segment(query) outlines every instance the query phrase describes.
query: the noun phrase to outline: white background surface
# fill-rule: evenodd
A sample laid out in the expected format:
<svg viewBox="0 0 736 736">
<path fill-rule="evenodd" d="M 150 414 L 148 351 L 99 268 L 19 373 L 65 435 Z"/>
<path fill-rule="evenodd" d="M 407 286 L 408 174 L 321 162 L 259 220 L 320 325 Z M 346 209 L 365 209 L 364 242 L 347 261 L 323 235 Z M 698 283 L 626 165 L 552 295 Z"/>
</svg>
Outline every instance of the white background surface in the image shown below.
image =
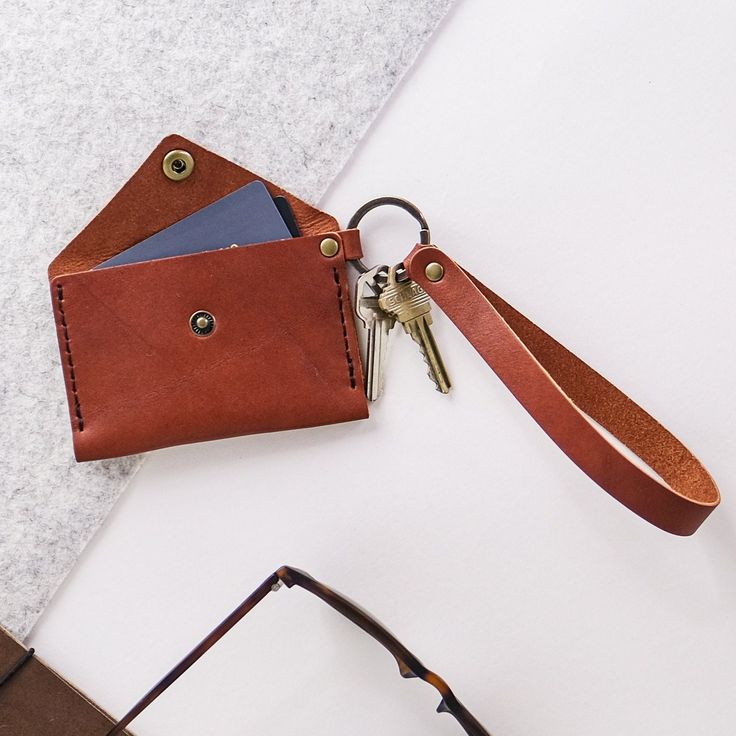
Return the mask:
<svg viewBox="0 0 736 736">
<path fill-rule="evenodd" d="M 153 452 L 29 638 L 45 659 L 113 713 L 120 714 L 255 586 L 283 562 L 301 567 L 365 605 L 441 676 L 495 736 L 732 735 L 736 717 L 736 522 L 734 504 L 733 285 L 736 274 L 736 103 L 734 99 L 736 7 L 730 2 L 488 2 L 463 0 L 451 14 L 322 204 L 344 222 L 365 199 L 390 192 L 414 199 L 429 217 L 434 241 L 648 409 L 702 458 L 725 492 L 724 503 L 693 539 L 674 538 L 644 523 L 606 495 L 562 455 L 440 313 L 435 330 L 456 386 L 449 398 L 434 393 L 412 342 L 395 332 L 385 395 L 365 422 Z M 452 718 L 433 714 L 437 694 L 423 682 L 400 680 L 391 656 L 323 604 L 297 589 L 272 595 L 134 725 L 141 736 L 212 734 L 458 734 Z M 389 211 L 366 220 L 364 242 L 371 261 L 399 260 L 415 241 L 415 227 L 402 213 Z"/>
</svg>

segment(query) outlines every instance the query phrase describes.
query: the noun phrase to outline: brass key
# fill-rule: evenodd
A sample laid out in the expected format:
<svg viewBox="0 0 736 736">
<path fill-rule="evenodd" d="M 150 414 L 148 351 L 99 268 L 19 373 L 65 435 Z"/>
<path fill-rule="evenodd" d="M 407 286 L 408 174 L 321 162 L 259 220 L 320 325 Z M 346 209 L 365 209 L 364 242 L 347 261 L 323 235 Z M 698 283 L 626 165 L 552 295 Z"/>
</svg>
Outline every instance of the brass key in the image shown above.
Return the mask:
<svg viewBox="0 0 736 736">
<path fill-rule="evenodd" d="M 440 392 L 446 395 L 452 386 L 430 327 L 432 323 L 430 299 L 425 290 L 418 284 L 409 279 L 397 280 L 397 267 L 395 266 L 389 270 L 387 282 L 379 295 L 378 304 L 381 309 L 394 317 L 403 325 L 404 329 L 419 346 L 429 369 L 428 374 Z"/>
</svg>

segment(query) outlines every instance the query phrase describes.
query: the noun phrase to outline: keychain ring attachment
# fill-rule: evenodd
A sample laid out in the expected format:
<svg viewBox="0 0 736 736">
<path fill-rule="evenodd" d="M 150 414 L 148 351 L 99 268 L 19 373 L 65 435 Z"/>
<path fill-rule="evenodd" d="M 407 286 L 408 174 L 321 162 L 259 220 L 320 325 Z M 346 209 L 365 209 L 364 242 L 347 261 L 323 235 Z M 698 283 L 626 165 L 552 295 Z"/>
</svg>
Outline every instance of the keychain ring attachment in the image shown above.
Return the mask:
<svg viewBox="0 0 736 736">
<path fill-rule="evenodd" d="M 411 202 L 402 198 L 391 196 L 384 196 L 369 201 L 360 207 L 351 218 L 348 224 L 348 229 L 355 229 L 366 214 L 371 211 L 381 206 L 396 206 L 408 212 L 420 224 L 420 243 L 424 245 L 430 245 L 430 232 L 428 224 L 425 218 L 419 209 Z M 360 259 L 355 259 L 350 261 L 360 273 L 366 273 L 370 268 Z"/>
</svg>

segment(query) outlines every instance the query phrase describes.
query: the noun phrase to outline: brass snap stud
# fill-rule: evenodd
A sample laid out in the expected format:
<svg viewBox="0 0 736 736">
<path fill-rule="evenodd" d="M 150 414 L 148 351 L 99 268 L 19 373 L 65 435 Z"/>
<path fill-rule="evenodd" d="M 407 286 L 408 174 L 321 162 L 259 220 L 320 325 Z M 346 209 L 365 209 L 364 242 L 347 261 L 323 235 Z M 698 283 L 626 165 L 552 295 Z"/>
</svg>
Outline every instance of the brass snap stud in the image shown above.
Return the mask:
<svg viewBox="0 0 736 736">
<path fill-rule="evenodd" d="M 194 313 L 190 318 L 189 323 L 192 330 L 195 334 L 202 336 L 208 335 L 214 330 L 215 324 L 215 319 L 213 315 L 206 311 L 201 310 Z"/>
<path fill-rule="evenodd" d="M 443 278 L 444 274 L 444 268 L 440 263 L 436 262 L 430 262 L 425 268 L 425 275 L 427 279 L 431 282 L 438 282 Z"/>
<path fill-rule="evenodd" d="M 326 257 L 330 258 L 335 256 L 339 251 L 339 243 L 335 238 L 329 237 L 322 240 L 320 244 L 320 250 L 322 254 Z"/>
<path fill-rule="evenodd" d="M 178 181 L 185 179 L 190 176 L 194 169 L 195 164 L 194 159 L 189 152 L 182 150 L 172 150 L 165 155 L 162 164 L 164 174 L 171 180 Z"/>
</svg>

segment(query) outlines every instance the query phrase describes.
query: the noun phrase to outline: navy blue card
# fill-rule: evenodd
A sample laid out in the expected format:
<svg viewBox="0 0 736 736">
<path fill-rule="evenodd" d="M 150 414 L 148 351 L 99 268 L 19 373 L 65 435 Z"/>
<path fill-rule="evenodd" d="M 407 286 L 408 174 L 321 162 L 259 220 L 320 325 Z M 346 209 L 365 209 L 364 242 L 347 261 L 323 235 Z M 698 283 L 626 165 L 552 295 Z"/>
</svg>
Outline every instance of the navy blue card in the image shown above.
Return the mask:
<svg viewBox="0 0 736 736">
<path fill-rule="evenodd" d="M 290 238 L 291 233 L 266 187 L 261 181 L 255 181 L 218 200 L 98 265 L 96 269 L 224 248 L 233 244 L 244 245 Z"/>
</svg>

